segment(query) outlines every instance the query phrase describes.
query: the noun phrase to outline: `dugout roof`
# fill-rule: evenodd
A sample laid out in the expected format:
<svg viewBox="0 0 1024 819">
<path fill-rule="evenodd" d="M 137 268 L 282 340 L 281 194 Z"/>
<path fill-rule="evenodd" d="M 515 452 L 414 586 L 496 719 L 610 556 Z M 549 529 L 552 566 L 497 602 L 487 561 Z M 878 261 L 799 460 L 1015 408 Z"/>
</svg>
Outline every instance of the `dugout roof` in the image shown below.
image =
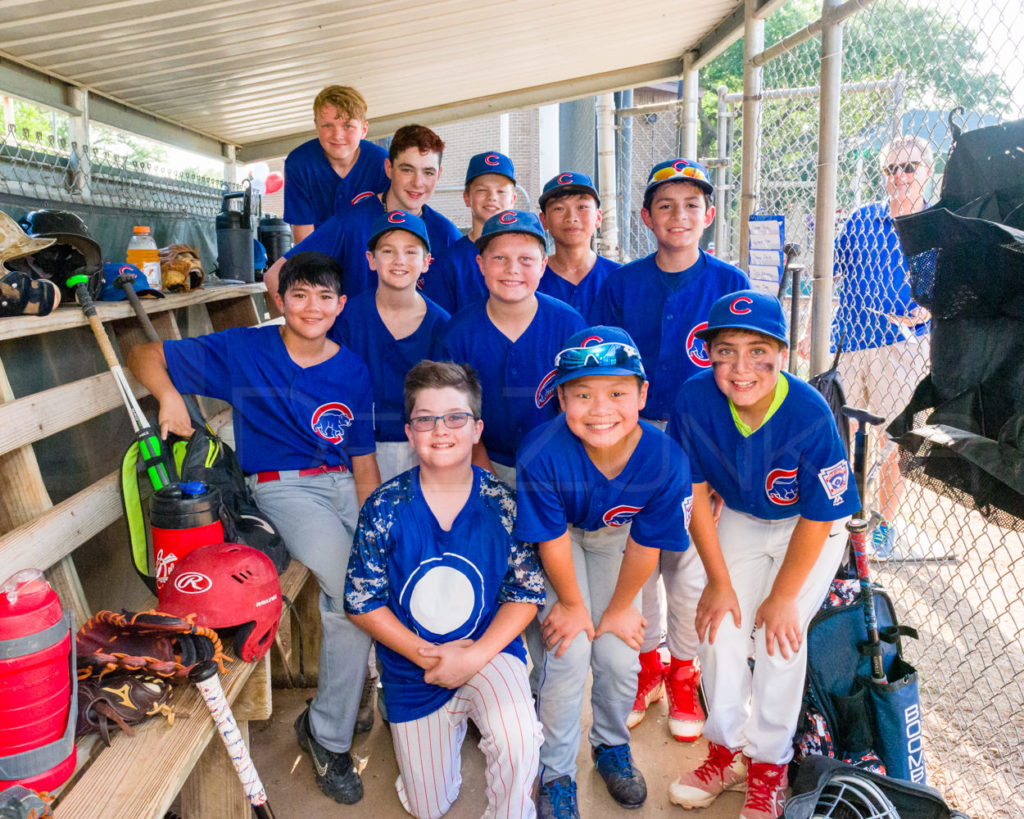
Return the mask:
<svg viewBox="0 0 1024 819">
<path fill-rule="evenodd" d="M 332 83 L 355 85 L 370 102 L 371 136 L 381 136 L 410 121 L 433 124 L 678 78 L 687 51 L 704 63 L 742 33 L 743 5 L 739 0 L 641 0 L 633 3 L 581 0 L 174 0 L 0 0 L 0 89 L 71 111 L 69 88 L 88 88 L 90 118 L 190 148 L 220 154 L 220 143 L 239 146 L 244 160 L 280 155 L 312 134 L 311 103 L 319 88 Z M 766 15 L 785 0 L 759 0 L 760 15 Z"/>
</svg>

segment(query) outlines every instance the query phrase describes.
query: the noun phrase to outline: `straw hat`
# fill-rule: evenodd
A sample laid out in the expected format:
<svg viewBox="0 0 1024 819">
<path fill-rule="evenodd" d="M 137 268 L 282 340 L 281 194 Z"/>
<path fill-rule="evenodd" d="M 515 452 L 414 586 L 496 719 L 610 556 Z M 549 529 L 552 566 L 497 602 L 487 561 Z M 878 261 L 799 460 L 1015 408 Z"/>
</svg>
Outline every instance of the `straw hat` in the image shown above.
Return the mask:
<svg viewBox="0 0 1024 819">
<path fill-rule="evenodd" d="M 4 262 L 33 254 L 53 244 L 57 239 L 49 238 L 40 239 L 29 237 L 13 218 L 0 210 L 0 274 L 7 271 Z"/>
</svg>

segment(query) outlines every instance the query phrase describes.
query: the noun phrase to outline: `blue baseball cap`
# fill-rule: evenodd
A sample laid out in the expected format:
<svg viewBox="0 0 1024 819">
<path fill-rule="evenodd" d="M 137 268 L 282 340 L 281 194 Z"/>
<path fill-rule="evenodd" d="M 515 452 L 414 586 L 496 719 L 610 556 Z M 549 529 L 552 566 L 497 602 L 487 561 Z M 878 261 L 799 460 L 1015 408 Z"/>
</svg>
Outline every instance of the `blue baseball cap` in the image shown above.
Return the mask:
<svg viewBox="0 0 1024 819">
<path fill-rule="evenodd" d="M 492 173 L 503 175 L 511 180 L 514 185 L 516 183 L 514 166 L 512 160 L 507 156 L 499 152 L 491 151 L 474 155 L 470 160 L 466 171 L 465 184 L 482 175 Z"/>
<path fill-rule="evenodd" d="M 150 288 L 148 281 L 143 271 L 133 264 L 113 262 L 104 264 L 104 283 L 98 299 L 104 301 L 121 301 L 127 299 L 127 293 L 119 286 L 115 285 L 115 281 L 122 275 L 135 276 L 130 284 L 139 296 L 153 296 L 157 298 L 164 298 L 164 293 Z"/>
<path fill-rule="evenodd" d="M 593 326 L 576 333 L 569 338 L 565 347 L 555 357 L 556 376 L 551 383 L 551 388 L 587 375 L 613 375 L 638 376 L 646 382 L 647 379 L 638 348 L 629 334 L 619 327 L 607 326 Z"/>
<path fill-rule="evenodd" d="M 718 331 L 726 329 L 740 329 L 756 332 L 773 338 L 788 346 L 787 322 L 780 301 L 773 295 L 751 290 L 741 290 L 721 297 L 715 301 L 711 308 L 708 324 L 706 328 L 696 333 L 696 337 L 706 341 Z"/>
<path fill-rule="evenodd" d="M 653 167 L 649 175 L 645 191 L 645 195 L 663 183 L 671 181 L 686 181 L 698 185 L 706 194 L 712 194 L 714 190 L 707 167 L 696 161 L 683 158 L 676 158 L 659 163 Z"/>
<path fill-rule="evenodd" d="M 383 234 L 395 230 L 404 230 L 414 235 L 423 242 L 428 253 L 430 252 L 430 244 L 426 226 L 420 217 L 402 210 L 393 210 L 376 217 L 371 225 L 371 234 L 367 242 L 368 249 L 372 252 L 375 248 L 378 240 Z"/>
<path fill-rule="evenodd" d="M 539 198 L 539 208 L 543 211 L 545 205 L 548 200 L 556 195 L 585 194 L 592 196 L 600 208 L 600 198 L 591 177 L 585 174 L 576 172 L 562 172 L 546 183 Z"/>
<path fill-rule="evenodd" d="M 538 217 L 534 214 L 526 211 L 510 210 L 505 210 L 491 216 L 485 222 L 480 235 L 475 242 L 478 251 L 483 252 L 491 239 L 498 235 L 506 233 L 518 233 L 527 234 L 535 237 L 546 247 L 546 237 Z"/>
</svg>

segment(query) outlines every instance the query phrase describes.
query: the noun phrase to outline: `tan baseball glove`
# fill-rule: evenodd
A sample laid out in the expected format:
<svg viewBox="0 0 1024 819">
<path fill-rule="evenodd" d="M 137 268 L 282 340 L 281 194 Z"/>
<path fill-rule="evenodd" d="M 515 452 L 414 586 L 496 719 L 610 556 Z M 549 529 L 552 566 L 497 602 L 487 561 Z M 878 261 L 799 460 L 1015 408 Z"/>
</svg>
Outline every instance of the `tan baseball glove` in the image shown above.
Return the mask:
<svg viewBox="0 0 1024 819">
<path fill-rule="evenodd" d="M 187 292 L 202 285 L 205 276 L 197 248 L 184 244 L 173 244 L 159 250 L 163 290 L 169 292 Z"/>
</svg>

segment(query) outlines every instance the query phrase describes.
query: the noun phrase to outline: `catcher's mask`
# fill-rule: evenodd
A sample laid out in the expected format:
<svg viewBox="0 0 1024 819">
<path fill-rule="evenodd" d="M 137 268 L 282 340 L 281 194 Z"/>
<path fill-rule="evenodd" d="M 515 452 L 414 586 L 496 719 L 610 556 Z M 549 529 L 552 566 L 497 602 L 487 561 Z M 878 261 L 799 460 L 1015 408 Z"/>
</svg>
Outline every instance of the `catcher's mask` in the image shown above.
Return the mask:
<svg viewBox="0 0 1024 819">
<path fill-rule="evenodd" d="M 51 238 L 56 241 L 52 246 L 39 250 L 17 262 L 16 266 L 39 277 L 53 281 L 61 288 L 62 298 L 69 303 L 74 299 L 74 292 L 66 286 L 67 278 L 79 270 L 89 276 L 88 288 L 93 298 L 97 297 L 102 286 L 102 250 L 82 219 L 71 211 L 53 210 L 37 210 L 27 214 L 19 223 L 28 236 L 38 238 Z"/>
<path fill-rule="evenodd" d="M 183 617 L 196 614 L 195 623 L 215 629 L 237 627 L 234 640 L 236 654 L 246 662 L 256 662 L 266 653 L 274 639 L 282 612 L 282 598 L 277 573 L 271 560 L 258 550 L 241 544 L 223 543 L 199 547 L 178 560 L 168 580 L 159 592 L 160 610 Z"/>
<path fill-rule="evenodd" d="M 859 776 L 854 772 L 833 775 L 823 789 L 814 808 L 811 819 L 899 819 L 899 814 L 884 793 L 869 779 Z"/>
</svg>

